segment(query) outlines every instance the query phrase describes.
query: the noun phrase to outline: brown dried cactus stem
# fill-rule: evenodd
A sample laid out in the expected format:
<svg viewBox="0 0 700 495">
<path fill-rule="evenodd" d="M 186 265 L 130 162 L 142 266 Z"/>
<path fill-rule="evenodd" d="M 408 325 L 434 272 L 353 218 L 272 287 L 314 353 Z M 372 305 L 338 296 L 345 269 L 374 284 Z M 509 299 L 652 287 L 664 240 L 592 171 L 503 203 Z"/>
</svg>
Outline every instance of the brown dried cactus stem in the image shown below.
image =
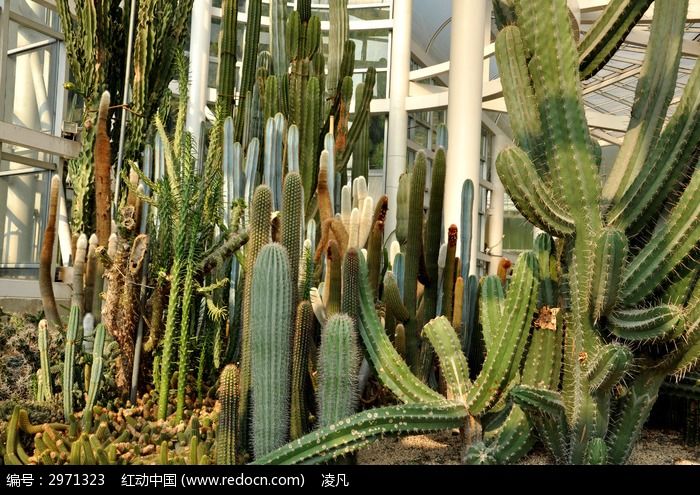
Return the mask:
<svg viewBox="0 0 700 495">
<path fill-rule="evenodd" d="M 62 322 L 58 312 L 53 289 L 53 279 L 51 271 L 55 234 L 56 236 L 56 219 L 60 182 L 60 177 L 56 175 L 52 178 L 51 184 L 49 212 L 40 255 L 39 276 L 39 285 L 43 308 L 47 320 L 57 327 L 62 329 Z"/>
<path fill-rule="evenodd" d="M 107 126 L 110 98 L 109 92 L 105 91 L 102 95 L 99 106 L 94 155 L 95 159 L 96 229 L 99 245 L 106 246 L 111 232 L 111 217 L 110 213 L 111 197 L 111 181 L 110 177 L 111 163 L 111 149 Z"/>
</svg>

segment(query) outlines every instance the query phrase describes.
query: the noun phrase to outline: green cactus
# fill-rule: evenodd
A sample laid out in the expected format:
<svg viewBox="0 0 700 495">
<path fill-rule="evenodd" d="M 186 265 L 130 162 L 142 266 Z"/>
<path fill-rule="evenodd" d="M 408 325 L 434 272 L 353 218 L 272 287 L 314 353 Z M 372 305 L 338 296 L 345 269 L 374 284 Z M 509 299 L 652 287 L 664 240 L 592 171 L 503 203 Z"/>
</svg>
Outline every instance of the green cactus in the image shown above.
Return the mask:
<svg viewBox="0 0 700 495">
<path fill-rule="evenodd" d="M 253 273 L 255 264 L 260 251 L 270 240 L 270 222 L 272 195 L 268 186 L 259 186 L 255 191 L 251 208 L 249 232 L 250 241 L 246 249 L 246 273 L 244 290 L 243 317 L 243 328 L 241 350 L 240 375 L 240 396 L 238 406 L 238 440 L 243 446 L 247 445 L 247 434 L 249 399 L 251 391 L 251 357 L 252 323 L 251 317 L 253 300 Z"/>
<path fill-rule="evenodd" d="M 323 331 L 319 354 L 318 368 L 320 373 L 318 394 L 319 408 L 319 426 L 323 428 L 352 415 L 356 411 L 358 397 L 357 384 L 360 352 L 358 348 L 357 339 L 352 318 L 341 313 L 330 317 Z"/>
<path fill-rule="evenodd" d="M 262 0 L 253 0 L 247 3 L 247 20 L 245 34 L 243 62 L 239 92 L 240 96 L 239 103 L 239 108 L 246 110 L 243 112 L 239 112 L 236 120 L 236 125 L 235 142 L 244 142 L 243 138 L 245 121 L 249 113 L 246 107 L 247 101 L 255 86 L 256 66 L 259 47 L 260 27 L 260 21 L 262 6 Z"/>
<path fill-rule="evenodd" d="M 337 89 L 340 87 L 344 74 L 342 74 L 341 64 L 343 60 L 346 40 L 348 39 L 349 29 L 349 18 L 347 6 L 347 0 L 330 0 L 329 5 L 329 16 L 330 20 L 329 39 L 328 76 L 327 89 L 329 98 L 335 98 Z"/>
<path fill-rule="evenodd" d="M 219 420 L 216 439 L 216 463 L 219 465 L 231 465 L 236 464 L 236 451 L 237 447 L 236 438 L 236 429 L 237 425 L 236 418 L 239 394 L 238 379 L 238 367 L 233 364 L 229 364 L 224 369 L 221 374 L 219 390 L 219 400 L 221 404 L 221 411 L 219 415 Z"/>
<path fill-rule="evenodd" d="M 105 326 L 100 323 L 96 326 L 93 347 L 93 353 L 89 386 L 88 389 L 88 393 L 85 405 L 85 410 L 91 410 L 95 404 L 102 379 L 104 360 L 103 353 L 104 355 Z"/>
<path fill-rule="evenodd" d="M 292 349 L 290 419 L 290 440 L 296 440 L 306 433 L 308 426 L 308 413 L 305 400 L 305 394 L 308 369 L 309 349 L 313 332 L 315 318 L 311 302 L 306 300 L 299 302 L 296 312 L 296 318 L 292 340 Z"/>
<path fill-rule="evenodd" d="M 252 417 L 253 445 L 256 458 L 262 457 L 286 442 L 289 428 L 290 337 L 292 310 L 292 285 L 290 274 L 288 255 L 283 246 L 275 243 L 263 247 L 259 252 L 252 275 L 251 310 L 250 314 L 251 336 L 251 364 L 253 413 Z"/>
<path fill-rule="evenodd" d="M 39 384 L 37 398 L 40 402 L 47 402 L 52 400 L 53 396 L 53 386 L 50 367 L 49 356 L 49 343 L 48 322 L 43 318 L 38 325 L 38 344 L 40 355 L 40 359 L 41 367 L 39 371 Z"/>
<path fill-rule="evenodd" d="M 429 284 L 425 287 L 424 300 L 424 319 L 429 320 L 435 317 L 437 313 L 438 281 L 438 261 L 442 231 L 442 215 L 446 168 L 446 157 L 444 148 L 438 148 L 433 163 L 428 214 L 425 225 L 424 241 L 426 270 Z"/>
<path fill-rule="evenodd" d="M 420 344 L 419 331 L 420 324 L 417 320 L 417 309 L 416 290 L 419 266 L 422 249 L 423 211 L 426 165 L 425 153 L 419 152 L 416 156 L 415 162 L 411 174 L 411 182 L 409 200 L 408 227 L 407 231 L 405 275 L 404 277 L 403 298 L 409 317 L 406 327 L 407 361 L 413 370 L 417 370 Z"/>
<path fill-rule="evenodd" d="M 611 56 L 651 2 L 612 1 L 578 46 L 572 36 L 565 2 L 513 1 L 515 13 L 500 16 L 510 24 L 500 31 L 495 45 L 506 99 L 518 148 L 509 148 L 499 155 L 496 166 L 507 191 L 523 214 L 543 230 L 563 238 L 561 266 L 563 304 L 555 320 L 565 319 L 562 384 L 554 382 L 527 365 L 521 383 L 511 393 L 517 405 L 523 409 L 559 463 L 625 463 L 666 375 L 685 372 L 697 358 L 700 347 L 696 343 L 693 297 L 678 295 L 695 293 L 693 277 L 681 282 L 700 236 L 698 217 L 700 174 L 685 164 L 700 140 L 696 124 L 700 111 L 697 87 L 700 69 L 694 68 L 675 114 L 663 125 L 675 86 L 688 2 L 657 2 L 629 128 L 611 174 L 602 182 L 598 170 L 599 157 L 585 122 L 579 79 L 592 76 Z M 537 321 L 547 321 L 555 303 L 554 274 L 541 270 L 543 285 L 539 298 L 550 313 L 541 313 Z M 559 360 L 558 351 L 539 345 L 543 358 Z M 658 211 L 670 210 L 662 221 Z M 624 392 L 620 397 L 612 390 L 621 388 Z"/>
<path fill-rule="evenodd" d="M 221 7 L 222 13 L 218 44 L 218 55 L 219 63 L 217 67 L 217 96 L 218 100 L 223 107 L 223 112 L 226 117 L 232 116 L 235 103 L 235 89 L 237 30 L 237 22 L 238 0 L 223 0 Z"/>
</svg>

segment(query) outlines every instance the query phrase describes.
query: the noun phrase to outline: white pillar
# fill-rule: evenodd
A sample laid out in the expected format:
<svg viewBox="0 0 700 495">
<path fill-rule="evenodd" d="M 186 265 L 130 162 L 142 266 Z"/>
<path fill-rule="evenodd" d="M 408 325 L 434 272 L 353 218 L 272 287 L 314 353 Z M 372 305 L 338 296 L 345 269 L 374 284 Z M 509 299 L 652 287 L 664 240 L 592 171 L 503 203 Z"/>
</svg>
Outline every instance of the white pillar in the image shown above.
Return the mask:
<svg viewBox="0 0 700 495">
<path fill-rule="evenodd" d="M 389 213 L 386 219 L 385 234 L 392 237 L 396 226 L 397 195 L 399 178 L 406 170 L 407 150 L 408 115 L 406 109 L 406 99 L 408 95 L 411 51 L 410 47 L 412 14 L 412 0 L 394 0 L 393 11 L 393 21 L 390 76 L 390 103 L 388 141 L 385 174 L 385 192 L 388 197 L 388 203 Z"/>
<path fill-rule="evenodd" d="M 487 244 L 490 250 L 489 275 L 496 275 L 498 266 L 502 257 L 503 249 L 504 199 L 505 201 L 505 191 L 502 183 L 497 173 L 495 164 L 496 158 L 501 151 L 513 142 L 504 134 L 499 133 L 493 136 L 493 147 L 491 175 L 491 181 L 493 185 L 490 208 L 488 214 L 488 235 Z"/>
<path fill-rule="evenodd" d="M 190 82 L 189 101 L 187 109 L 186 130 L 190 132 L 197 149 L 201 151 L 201 125 L 205 118 L 204 110 L 207 102 L 211 20 L 212 0 L 194 0 L 192 9 L 191 32 L 189 51 L 189 76 Z"/>
<path fill-rule="evenodd" d="M 447 156 L 447 168 L 444 207 L 444 224 L 446 229 L 451 224 L 459 225 L 461 216 L 461 193 L 463 182 L 467 179 L 473 180 L 475 193 L 472 223 L 472 240 L 470 266 L 470 274 L 476 274 L 476 256 L 480 243 L 478 237 L 479 173 L 480 159 L 482 88 L 483 71 L 484 25 L 486 18 L 486 0 L 456 1 L 452 1 L 452 19 L 451 24 L 448 123 L 449 146 Z"/>
</svg>

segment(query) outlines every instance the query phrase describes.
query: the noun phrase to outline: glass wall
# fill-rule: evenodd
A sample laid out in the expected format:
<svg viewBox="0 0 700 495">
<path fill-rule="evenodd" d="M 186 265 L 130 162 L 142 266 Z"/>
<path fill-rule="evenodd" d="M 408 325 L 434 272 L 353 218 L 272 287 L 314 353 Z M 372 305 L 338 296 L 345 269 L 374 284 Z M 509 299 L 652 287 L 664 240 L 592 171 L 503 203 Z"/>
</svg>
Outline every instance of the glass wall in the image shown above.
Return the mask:
<svg viewBox="0 0 700 495">
<path fill-rule="evenodd" d="M 51 135 L 60 135 L 62 108 L 63 81 L 59 81 L 62 52 L 59 15 L 42 3 L 29 0 L 6 0 L 4 9 L 0 13 L 0 47 L 4 47 L 0 62 L 0 121 L 13 126 L 5 129 L 28 129 Z M 0 277 L 27 278 L 37 275 L 42 234 L 45 224 L 51 171 L 57 168 L 57 158 L 39 150 L 24 148 L 15 144 L 9 135 L 0 135 Z"/>
</svg>

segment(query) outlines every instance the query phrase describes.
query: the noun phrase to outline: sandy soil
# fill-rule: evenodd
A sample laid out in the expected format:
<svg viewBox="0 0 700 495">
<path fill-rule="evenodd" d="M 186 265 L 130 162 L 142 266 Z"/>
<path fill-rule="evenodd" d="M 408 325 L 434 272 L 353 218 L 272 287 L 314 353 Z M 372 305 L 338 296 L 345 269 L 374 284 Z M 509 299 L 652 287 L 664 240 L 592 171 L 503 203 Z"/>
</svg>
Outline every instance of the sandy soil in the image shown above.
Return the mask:
<svg viewBox="0 0 700 495">
<path fill-rule="evenodd" d="M 381 440 L 362 450 L 358 455 L 358 464 L 459 464 L 459 433 L 455 430 L 426 435 L 409 436 L 400 439 L 392 438 Z M 681 435 L 674 431 L 645 430 L 631 457 L 630 464 L 647 465 L 680 464 L 700 464 L 700 447 L 688 447 L 683 444 Z M 521 464 L 553 464 L 552 460 L 543 448 L 538 448 L 521 462 Z"/>
</svg>

